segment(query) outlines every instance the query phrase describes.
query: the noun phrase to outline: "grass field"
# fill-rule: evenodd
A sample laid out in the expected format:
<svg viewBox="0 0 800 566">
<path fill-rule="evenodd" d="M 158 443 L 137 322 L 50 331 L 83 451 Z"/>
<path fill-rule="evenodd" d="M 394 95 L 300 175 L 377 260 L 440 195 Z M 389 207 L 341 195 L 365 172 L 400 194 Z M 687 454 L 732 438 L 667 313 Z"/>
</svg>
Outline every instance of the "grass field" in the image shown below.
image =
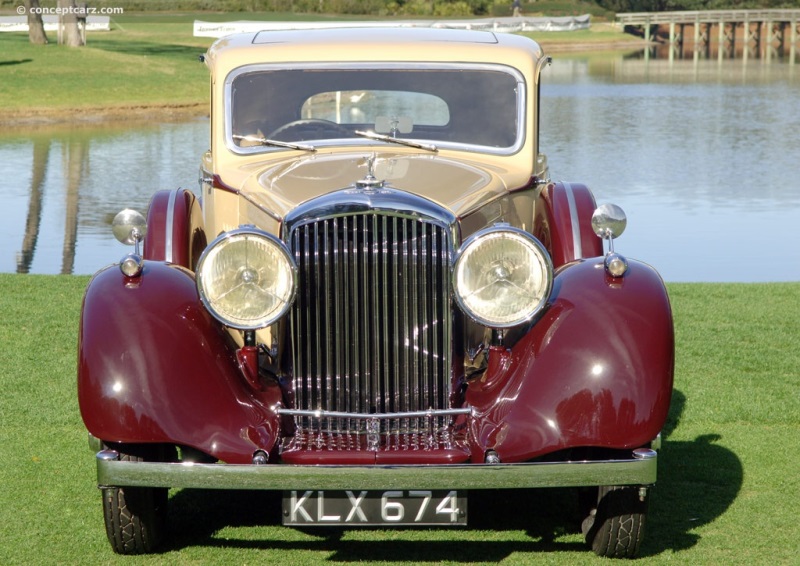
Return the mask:
<svg viewBox="0 0 800 566">
<path fill-rule="evenodd" d="M 110 110 L 134 107 L 200 107 L 195 110 L 201 112 L 208 99 L 208 75 L 206 67 L 198 61 L 198 56 L 206 51 L 213 39 L 192 37 L 192 22 L 196 19 L 209 21 L 246 19 L 259 20 L 343 20 L 335 17 L 302 17 L 289 14 L 259 13 L 215 14 L 151 13 L 115 18 L 110 32 L 89 32 L 86 47 L 71 48 L 55 45 L 56 35 L 50 32 L 51 44 L 44 46 L 31 45 L 25 33 L 0 33 L 0 122 L 24 115 L 68 115 L 73 112 L 91 116 L 93 111 L 99 115 Z M 555 49 L 569 45 L 583 46 L 637 42 L 636 38 L 613 30 L 606 25 L 590 31 L 560 32 L 529 34 Z"/>
<path fill-rule="evenodd" d="M 570 512 L 571 493 L 557 490 L 493 494 L 470 502 L 470 530 L 346 530 L 334 532 L 303 531 L 281 527 L 275 496 L 265 493 L 176 491 L 171 492 L 172 540 L 160 555 L 137 558 L 116 558 L 106 541 L 92 458 L 76 402 L 75 379 L 78 316 L 86 277 L 0 274 L 0 486 L 0 561 L 4 564 L 216 564 L 377 562 L 382 563 L 525 563 L 574 564 L 609 563 L 595 557 L 582 546 L 577 518 Z M 796 514 L 800 485 L 793 454 L 800 449 L 800 283 L 781 284 L 669 284 L 676 324 L 677 368 L 673 403 L 660 460 L 659 483 L 654 491 L 641 564 L 798 564 L 800 533 Z"/>
</svg>

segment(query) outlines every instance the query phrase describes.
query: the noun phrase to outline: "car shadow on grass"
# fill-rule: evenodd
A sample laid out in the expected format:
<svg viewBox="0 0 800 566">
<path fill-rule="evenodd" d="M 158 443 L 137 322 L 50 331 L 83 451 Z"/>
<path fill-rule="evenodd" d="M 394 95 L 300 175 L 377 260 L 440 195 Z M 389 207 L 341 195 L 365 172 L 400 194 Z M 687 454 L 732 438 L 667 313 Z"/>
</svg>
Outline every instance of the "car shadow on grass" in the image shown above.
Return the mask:
<svg viewBox="0 0 800 566">
<path fill-rule="evenodd" d="M 709 523 L 726 512 L 738 495 L 743 483 L 743 467 L 740 459 L 733 451 L 716 443 L 723 437 L 713 430 L 690 441 L 670 440 L 672 433 L 679 424 L 687 398 L 678 390 L 674 390 L 668 419 L 663 434 L 665 440 L 659 454 L 658 481 L 650 502 L 646 535 L 641 550 L 643 556 L 656 555 L 668 550 L 675 552 L 691 548 L 699 542 L 700 535 L 695 532 L 698 527 Z"/>
<path fill-rule="evenodd" d="M 274 492 L 183 490 L 172 495 L 170 513 L 171 530 L 165 551 L 194 546 L 318 552 L 329 553 L 329 560 L 349 562 L 364 561 L 438 562 L 442 561 L 497 562 L 519 552 L 554 553 L 589 550 L 579 537 L 581 518 L 576 489 L 554 489 L 485 491 L 471 493 L 469 501 L 469 529 L 453 534 L 450 528 L 430 530 L 430 538 L 419 535 L 424 529 L 404 529 L 383 537 L 380 529 L 374 529 L 374 536 L 365 533 L 362 541 L 345 536 L 354 529 L 326 528 L 304 529 L 300 532 L 311 535 L 303 540 L 300 533 L 276 537 L 271 530 L 266 540 L 237 539 L 235 530 L 218 535 L 223 529 L 241 527 L 264 527 L 281 530 L 281 494 Z M 733 452 L 714 443 L 720 437 L 711 433 L 691 441 L 670 441 L 669 437 L 679 422 L 685 403 L 684 395 L 676 390 L 673 395 L 669 419 L 664 431 L 665 441 L 659 455 L 659 477 L 657 487 L 651 492 L 650 509 L 641 556 L 686 550 L 697 544 L 700 537 L 693 531 L 724 513 L 735 499 L 741 487 L 743 474 L 741 462 Z"/>
</svg>

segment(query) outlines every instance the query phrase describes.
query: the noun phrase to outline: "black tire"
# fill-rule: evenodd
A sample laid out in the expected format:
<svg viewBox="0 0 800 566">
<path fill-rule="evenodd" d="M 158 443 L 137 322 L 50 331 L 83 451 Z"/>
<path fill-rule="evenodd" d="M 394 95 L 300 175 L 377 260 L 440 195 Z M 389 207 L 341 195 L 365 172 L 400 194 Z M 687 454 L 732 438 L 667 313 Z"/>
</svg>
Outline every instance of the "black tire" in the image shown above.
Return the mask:
<svg viewBox="0 0 800 566">
<path fill-rule="evenodd" d="M 123 488 L 106 488 L 102 490 L 104 520 L 108 539 L 115 553 L 126 555 L 149 553 L 154 551 L 162 540 L 167 526 L 168 488 L 125 487 Z M 143 448 L 129 448 L 136 454 L 120 452 L 120 460 L 133 462 L 150 461 L 164 461 L 163 452 L 157 448 L 145 447 Z"/>
<path fill-rule="evenodd" d="M 596 506 L 582 522 L 582 531 L 586 541 L 598 556 L 613 558 L 634 558 L 638 553 L 644 534 L 648 502 L 646 496 L 643 501 L 638 487 L 603 486 L 597 490 Z"/>
</svg>

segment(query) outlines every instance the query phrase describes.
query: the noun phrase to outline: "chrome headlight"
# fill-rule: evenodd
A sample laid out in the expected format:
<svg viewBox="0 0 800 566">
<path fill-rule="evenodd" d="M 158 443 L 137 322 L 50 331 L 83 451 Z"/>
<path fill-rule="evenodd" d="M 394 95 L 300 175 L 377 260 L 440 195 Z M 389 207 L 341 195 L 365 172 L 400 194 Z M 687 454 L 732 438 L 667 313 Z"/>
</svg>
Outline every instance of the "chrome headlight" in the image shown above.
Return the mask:
<svg viewBox="0 0 800 566">
<path fill-rule="evenodd" d="M 296 266 L 286 246 L 274 236 L 253 228 L 241 228 L 221 235 L 204 251 L 198 262 L 196 274 L 197 288 L 203 303 L 213 316 L 225 325 L 242 330 L 252 330 L 269 326 L 285 314 L 293 301 L 296 287 Z"/>
<path fill-rule="evenodd" d="M 478 232 L 467 240 L 459 253 L 454 266 L 454 288 L 456 300 L 465 313 L 479 323 L 495 328 L 509 328 L 531 320 L 544 306 L 551 290 L 553 275 L 552 264 L 548 254 L 540 242 L 526 231 L 506 226 L 496 226 Z"/>
</svg>

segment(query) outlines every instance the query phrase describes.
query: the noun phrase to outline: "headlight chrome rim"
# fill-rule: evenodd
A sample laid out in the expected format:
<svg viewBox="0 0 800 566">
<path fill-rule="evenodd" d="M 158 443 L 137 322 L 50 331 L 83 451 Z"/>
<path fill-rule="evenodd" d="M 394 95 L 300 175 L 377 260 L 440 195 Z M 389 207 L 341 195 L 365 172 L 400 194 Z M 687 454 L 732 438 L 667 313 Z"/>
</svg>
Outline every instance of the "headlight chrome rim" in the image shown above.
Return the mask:
<svg viewBox="0 0 800 566">
<path fill-rule="evenodd" d="M 297 287 L 297 267 L 287 246 L 275 236 L 254 227 L 243 227 L 221 234 L 205 249 L 198 261 L 196 272 L 196 285 L 202 304 L 216 319 L 226 326 L 240 330 L 256 330 L 270 326 L 285 316 L 294 301 Z M 268 294 L 273 298 L 275 304 L 264 309 L 257 315 L 242 316 L 234 314 L 223 303 L 227 295 L 236 292 L 237 288 L 242 288 L 240 294 L 249 291 Z M 276 273 L 288 279 L 277 282 L 282 290 L 279 295 L 271 292 L 258 285 L 265 274 L 265 269 L 269 269 L 268 275 Z M 218 273 L 215 280 L 214 269 L 220 267 L 214 264 L 227 259 L 232 264 L 225 271 L 229 284 L 236 283 L 220 293 L 219 288 L 221 278 Z M 243 264 L 230 249 L 234 245 L 244 246 L 258 255 L 253 257 L 255 267 L 251 266 L 247 259 Z M 276 262 L 258 265 L 258 261 L 264 261 L 267 256 Z M 233 258 L 219 258 L 226 252 Z"/>
<path fill-rule="evenodd" d="M 512 328 L 532 321 L 545 307 L 549 299 L 553 284 L 554 270 L 550 256 L 539 240 L 524 230 L 506 225 L 496 225 L 477 232 L 466 240 L 458 252 L 454 263 L 452 283 L 454 297 L 461 310 L 474 321 L 487 327 L 499 329 Z M 539 276 L 538 292 L 534 294 L 534 298 L 523 308 L 518 309 L 513 317 L 492 316 L 487 312 L 479 312 L 464 294 L 465 289 L 460 289 L 460 283 L 464 277 L 465 262 L 470 261 L 472 253 L 478 251 L 476 247 L 493 239 L 503 238 L 522 246 L 536 258 L 532 266 L 538 266 Z"/>
</svg>

